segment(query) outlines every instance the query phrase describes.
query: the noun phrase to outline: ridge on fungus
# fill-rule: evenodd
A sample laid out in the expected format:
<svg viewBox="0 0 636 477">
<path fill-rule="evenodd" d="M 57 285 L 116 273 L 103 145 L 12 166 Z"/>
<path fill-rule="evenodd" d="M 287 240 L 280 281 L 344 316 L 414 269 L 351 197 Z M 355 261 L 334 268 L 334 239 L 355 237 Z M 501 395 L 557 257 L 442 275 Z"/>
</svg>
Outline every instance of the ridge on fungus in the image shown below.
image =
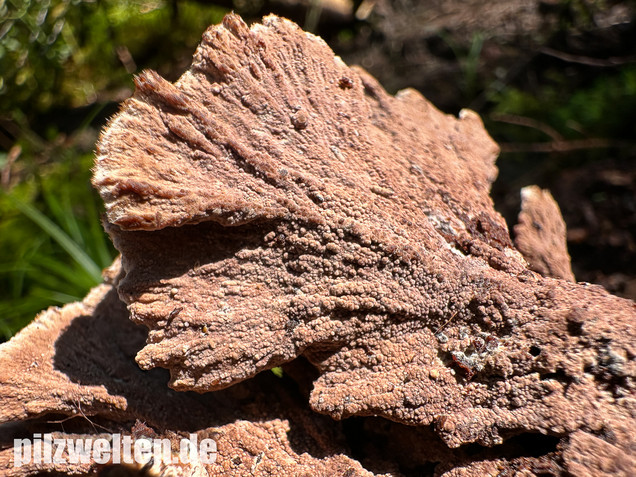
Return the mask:
<svg viewBox="0 0 636 477">
<path fill-rule="evenodd" d="M 151 71 L 138 76 L 136 94 L 126 102 L 100 138 L 93 181 L 106 204 L 106 228 L 121 253 L 125 275 L 118 284 L 119 295 L 128 305 L 132 320 L 149 328 L 147 345 L 136 355 L 141 368 L 169 368 L 173 389 L 205 392 L 223 389 L 302 355 L 319 370 L 309 399 L 313 409 L 336 418 L 375 415 L 411 425 L 431 425 L 451 448 L 473 442 L 493 446 L 520 432 L 545 433 L 565 438 L 578 431 L 614 436 L 620 453 L 634 443 L 634 418 L 630 412 L 636 372 L 633 323 L 636 315 L 635 303 L 609 295 L 599 287 L 539 276 L 512 245 L 504 219 L 495 211 L 489 195 L 498 149 L 474 112 L 463 111 L 458 118 L 441 113 L 413 89 L 390 96 L 363 69 L 346 67 L 322 40 L 273 15 L 250 28 L 236 15 L 227 15 L 222 24 L 206 30 L 190 69 L 173 85 Z"/>
</svg>

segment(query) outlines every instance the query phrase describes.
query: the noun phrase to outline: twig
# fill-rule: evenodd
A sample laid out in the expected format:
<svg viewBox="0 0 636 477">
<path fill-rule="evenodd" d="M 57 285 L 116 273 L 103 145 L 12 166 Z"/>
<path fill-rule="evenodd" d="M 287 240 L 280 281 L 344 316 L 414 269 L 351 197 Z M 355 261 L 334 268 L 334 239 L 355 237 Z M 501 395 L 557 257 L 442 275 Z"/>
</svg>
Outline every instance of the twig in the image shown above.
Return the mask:
<svg viewBox="0 0 636 477">
<path fill-rule="evenodd" d="M 602 59 L 570 54 L 546 47 L 539 50 L 542 53 L 562 60 L 568 62 L 581 64 L 589 66 L 600 67 L 611 67 L 629 63 L 636 62 L 636 56 L 624 57 L 611 57 L 606 59 Z"/>
<path fill-rule="evenodd" d="M 0 173 L 0 185 L 3 189 L 8 190 L 11 180 L 11 172 L 14 162 L 18 159 L 21 154 L 22 150 L 21 145 L 16 144 L 12 146 L 7 155 L 7 160 L 5 165 Z"/>
<path fill-rule="evenodd" d="M 542 122 L 532 118 L 509 114 L 499 114 L 495 113 L 490 116 L 492 120 L 500 122 L 532 128 L 540 131 L 556 141 L 562 142 L 564 138 L 557 130 Z"/>
<path fill-rule="evenodd" d="M 629 144 L 623 142 L 602 138 L 586 138 L 588 139 L 570 140 L 558 140 L 549 142 L 529 143 L 500 143 L 501 152 L 535 152 L 540 153 L 567 152 L 584 149 L 593 149 L 625 146 Z"/>
<path fill-rule="evenodd" d="M 436 335 L 441 331 L 455 318 L 459 311 L 456 311 L 445 323 L 436 330 L 434 334 Z"/>
</svg>

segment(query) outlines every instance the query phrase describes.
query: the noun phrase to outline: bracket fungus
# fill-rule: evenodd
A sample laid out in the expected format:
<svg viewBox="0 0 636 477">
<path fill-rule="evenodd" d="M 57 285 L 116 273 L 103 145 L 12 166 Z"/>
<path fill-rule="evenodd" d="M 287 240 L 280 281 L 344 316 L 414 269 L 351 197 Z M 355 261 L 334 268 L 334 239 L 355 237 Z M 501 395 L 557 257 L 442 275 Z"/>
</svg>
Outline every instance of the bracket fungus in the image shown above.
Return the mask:
<svg viewBox="0 0 636 477">
<path fill-rule="evenodd" d="M 148 70 L 136 78 L 136 91 L 107 126 L 98 144 L 93 182 L 106 204 L 105 226 L 122 258 L 122 274 L 115 284 L 120 299 L 126 303 L 131 320 L 148 328 L 147 342 L 135 356 L 141 369 L 167 368 L 171 388 L 214 395 L 250 385 L 258 373 L 303 358 L 316 369 L 308 401 L 313 410 L 338 420 L 353 416 L 379 416 L 438 436 L 439 448 L 454 449 L 461 462 L 439 458 L 439 475 L 463 475 L 517 468 L 514 459 L 494 451 L 487 460 L 472 458 L 459 447 L 470 442 L 502 449 L 520 435 L 547 435 L 556 442 L 549 451 L 526 459 L 564 470 L 585 468 L 602 476 L 603 460 L 585 454 L 601 447 L 622 458 L 621 469 L 634 466 L 635 303 L 610 295 L 599 286 L 573 283 L 565 249 L 558 270 L 531 267 L 512 243 L 505 221 L 495 210 L 488 191 L 495 178 L 498 149 L 475 113 L 463 110 L 458 118 L 442 113 L 413 89 L 390 95 L 362 69 L 346 66 L 321 39 L 280 18 L 270 15 L 250 28 L 233 13 L 205 32 L 189 70 L 173 84 Z M 535 244 L 524 250 L 540 255 L 546 251 Z M 562 224 L 557 207 L 548 210 Z"/>
<path fill-rule="evenodd" d="M 163 439 L 171 441 L 172 459 L 179 455 L 180 440 L 193 432 L 201 439 L 213 438 L 217 445 L 216 462 L 206 465 L 196 461 L 176 466 L 157 463 L 153 468 L 161 476 L 253 475 L 256 468 L 264 475 L 336 475 L 371 476 L 359 463 L 346 455 L 349 451 L 339 428 L 324 423 L 330 419 L 310 412 L 277 377 L 265 375 L 222 392 L 201 396 L 194 393 L 180 393 L 166 388 L 164 371 L 142 372 L 132 358 L 146 338 L 144 330 L 130 322 L 125 305 L 119 300 L 115 288 L 121 265 L 117 262 L 106 272 L 106 282 L 92 290 L 84 301 L 45 311 L 9 342 L 0 346 L 0 474 L 9 477 L 51 473 L 57 475 L 94 475 L 98 468 L 93 461 L 68 457 L 69 447 L 64 455 L 32 461 L 23 453 L 24 462 L 16 463 L 13 441 L 49 434 L 51 439 L 103 439 L 114 433 Z M 128 475 L 117 470 L 98 475 Z"/>
<path fill-rule="evenodd" d="M 519 222 L 514 229 L 516 235 L 515 245 L 527 260 L 531 269 L 545 276 L 560 278 L 573 282 L 575 281 L 571 268 L 566 239 L 566 227 L 557 204 L 548 190 L 542 190 L 536 186 L 527 186 L 522 189 L 521 196 L 522 201 Z"/>
</svg>

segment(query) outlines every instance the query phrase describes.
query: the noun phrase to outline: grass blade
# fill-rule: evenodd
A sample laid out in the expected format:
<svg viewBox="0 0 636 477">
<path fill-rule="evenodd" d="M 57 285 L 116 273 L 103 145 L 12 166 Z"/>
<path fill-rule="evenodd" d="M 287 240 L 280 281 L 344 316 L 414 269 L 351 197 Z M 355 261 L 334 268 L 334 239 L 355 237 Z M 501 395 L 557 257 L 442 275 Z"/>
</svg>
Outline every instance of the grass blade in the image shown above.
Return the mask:
<svg viewBox="0 0 636 477">
<path fill-rule="evenodd" d="M 12 203 L 26 216 L 41 228 L 66 251 L 75 262 L 79 264 L 81 268 L 87 272 L 96 283 L 101 282 L 101 269 L 63 230 L 38 210 L 29 204 L 23 202 L 11 196 L 7 196 Z"/>
</svg>

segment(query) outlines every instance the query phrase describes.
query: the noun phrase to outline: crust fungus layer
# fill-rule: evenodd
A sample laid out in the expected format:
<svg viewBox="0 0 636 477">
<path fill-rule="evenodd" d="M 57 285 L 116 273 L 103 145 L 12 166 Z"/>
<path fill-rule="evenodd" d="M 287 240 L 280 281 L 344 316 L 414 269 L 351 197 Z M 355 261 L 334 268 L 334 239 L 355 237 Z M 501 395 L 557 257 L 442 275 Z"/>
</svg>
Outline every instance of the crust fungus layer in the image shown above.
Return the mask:
<svg viewBox="0 0 636 477">
<path fill-rule="evenodd" d="M 136 356 L 141 368 L 167 367 L 174 390 L 217 391 L 304 355 L 319 371 L 309 398 L 313 409 L 336 418 L 375 415 L 411 425 L 431 425 L 450 448 L 473 442 L 493 446 L 522 431 L 565 437 L 577 431 L 616 436 L 616 445 L 625 450 L 634 442 L 635 303 L 611 296 L 599 287 L 544 277 L 532 271 L 511 242 L 504 219 L 494 210 L 489 194 L 498 150 L 475 113 L 464 110 L 458 118 L 443 114 L 412 89 L 391 97 L 362 69 L 346 67 L 322 40 L 273 15 L 249 29 L 236 15 L 207 30 L 190 69 L 173 85 L 150 71 L 136 78 L 137 89 L 100 138 L 94 181 L 106 204 L 108 232 L 122 255 L 125 274 L 117 286 L 121 298 L 128 304 L 132 320 L 149 328 L 147 345 Z"/>
</svg>

